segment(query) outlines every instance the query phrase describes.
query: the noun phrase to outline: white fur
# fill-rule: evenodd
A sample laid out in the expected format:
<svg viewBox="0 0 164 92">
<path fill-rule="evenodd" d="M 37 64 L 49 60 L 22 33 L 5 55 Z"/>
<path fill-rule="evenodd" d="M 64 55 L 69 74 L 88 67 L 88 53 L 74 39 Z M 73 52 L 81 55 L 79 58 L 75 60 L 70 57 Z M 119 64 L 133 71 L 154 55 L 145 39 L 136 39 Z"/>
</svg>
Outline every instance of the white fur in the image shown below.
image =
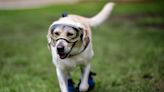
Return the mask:
<svg viewBox="0 0 164 92">
<path fill-rule="evenodd" d="M 115 3 L 107 3 L 104 8 L 103 8 L 101 12 L 100 12 L 95 16 L 91 18 L 90 17 L 89 24 L 93 27 L 99 25 L 105 21 L 108 17 L 110 14 L 113 8 L 114 4 Z"/>
<path fill-rule="evenodd" d="M 82 28 L 83 28 L 85 27 L 81 24 L 77 22 L 76 23 L 73 21 L 69 19 L 65 18 L 62 18 L 58 21 L 56 21 L 51 24 L 51 26 L 55 25 L 56 24 L 63 24 L 77 27 Z"/>
<path fill-rule="evenodd" d="M 71 77 L 69 73 L 71 71 L 77 66 L 81 66 L 83 72 L 81 78 L 81 83 L 79 89 L 79 90 L 83 92 L 87 91 L 89 86 L 88 83 L 88 78 L 90 70 L 91 64 L 91 60 L 94 54 L 93 52 L 91 40 L 91 35 L 89 31 L 88 34 L 90 41 L 86 49 L 81 53 L 75 56 L 69 58 L 61 59 L 60 58 L 57 53 L 56 48 L 51 45 L 50 45 L 52 56 L 53 62 L 55 65 L 60 87 L 62 92 L 68 92 L 67 87 L 67 79 Z M 84 22 L 88 23 L 89 26 L 96 26 L 102 23 L 107 18 L 111 11 L 114 4 L 112 3 L 108 3 L 99 14 L 94 17 L 89 19 L 90 18 L 81 18 L 83 19 L 82 23 Z M 78 24 L 81 22 L 73 23 L 74 22 L 69 19 L 67 21 L 67 18 L 62 18 L 64 19 L 61 19 L 52 23 L 52 25 L 50 27 L 55 24 L 67 24 L 76 26 L 85 27 L 81 24 Z M 51 40 L 51 39 L 48 38 L 49 44 Z"/>
<path fill-rule="evenodd" d="M 56 70 L 60 86 L 61 90 L 61 92 L 68 92 L 67 87 L 67 79 L 70 77 L 68 73 L 74 69 L 77 65 L 81 65 L 85 67 L 83 69 L 84 73 L 81 78 L 81 82 L 82 81 L 80 85 L 80 89 L 78 90 L 83 91 L 87 91 L 88 87 L 89 87 L 88 83 L 87 79 L 88 81 L 88 77 L 90 70 L 90 62 L 94 54 L 93 52 L 91 43 L 90 43 L 84 52 L 79 55 L 75 56 L 71 58 L 61 59 L 59 58 L 57 53 L 56 52 L 56 48 L 52 47 L 50 48 L 52 48 L 52 52 L 53 62 L 56 66 Z"/>
</svg>

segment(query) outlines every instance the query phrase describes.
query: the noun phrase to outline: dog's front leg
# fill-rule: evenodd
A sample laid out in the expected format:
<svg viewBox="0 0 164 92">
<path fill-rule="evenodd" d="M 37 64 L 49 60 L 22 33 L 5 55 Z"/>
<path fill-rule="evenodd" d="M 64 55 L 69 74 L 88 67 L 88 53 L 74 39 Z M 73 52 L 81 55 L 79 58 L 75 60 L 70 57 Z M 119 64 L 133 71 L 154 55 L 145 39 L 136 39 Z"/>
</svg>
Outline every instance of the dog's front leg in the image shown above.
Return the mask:
<svg viewBox="0 0 164 92">
<path fill-rule="evenodd" d="M 56 70 L 58 78 L 61 91 L 62 92 L 68 92 L 67 87 L 67 73 L 64 71 L 58 68 Z"/>
<path fill-rule="evenodd" d="M 79 87 L 79 90 L 82 92 L 86 92 L 88 89 L 89 88 L 88 79 L 89 74 L 91 65 L 90 64 L 89 62 L 88 64 L 82 67 L 81 68 L 82 72 L 81 83 Z"/>
</svg>

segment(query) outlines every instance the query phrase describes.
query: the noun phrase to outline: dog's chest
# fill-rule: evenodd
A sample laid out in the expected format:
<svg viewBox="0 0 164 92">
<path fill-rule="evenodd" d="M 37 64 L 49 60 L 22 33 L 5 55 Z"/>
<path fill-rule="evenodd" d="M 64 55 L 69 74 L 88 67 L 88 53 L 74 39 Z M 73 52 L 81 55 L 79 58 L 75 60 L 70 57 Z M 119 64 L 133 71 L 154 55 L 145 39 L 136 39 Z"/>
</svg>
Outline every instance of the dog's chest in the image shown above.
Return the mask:
<svg viewBox="0 0 164 92">
<path fill-rule="evenodd" d="M 77 56 L 72 58 L 62 60 L 60 59 L 53 61 L 55 63 L 56 67 L 58 67 L 62 69 L 70 71 L 77 67 L 79 65 L 84 65 L 89 62 L 91 62 L 84 57 L 82 56 Z"/>
<path fill-rule="evenodd" d="M 70 58 L 62 59 L 61 60 L 56 52 L 56 50 L 57 49 L 53 48 L 52 49 L 53 63 L 57 66 L 55 67 L 65 70 L 69 70 L 67 71 L 73 70 L 76 66 L 80 65 L 84 65 L 90 62 L 93 56 L 93 52 L 92 47 L 93 46 L 89 45 L 84 52 L 78 55 L 74 56 Z"/>
</svg>

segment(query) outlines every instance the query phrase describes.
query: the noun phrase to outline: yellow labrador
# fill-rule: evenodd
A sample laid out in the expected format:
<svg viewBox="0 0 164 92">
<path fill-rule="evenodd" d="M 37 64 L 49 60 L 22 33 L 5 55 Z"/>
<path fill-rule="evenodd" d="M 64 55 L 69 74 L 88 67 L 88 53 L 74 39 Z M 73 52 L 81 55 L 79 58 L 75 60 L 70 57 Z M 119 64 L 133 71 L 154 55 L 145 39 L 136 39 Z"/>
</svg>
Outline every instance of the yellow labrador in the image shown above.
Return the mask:
<svg viewBox="0 0 164 92">
<path fill-rule="evenodd" d="M 101 11 L 95 16 L 91 18 L 88 18 L 76 15 L 66 15 L 68 14 L 63 15 L 63 17 L 58 20 L 53 22 L 50 26 L 49 28 L 47 37 L 48 41 L 49 48 L 52 54 L 52 58 L 53 62 L 55 65 L 60 87 L 62 92 L 70 92 L 68 86 L 68 79 L 71 79 L 70 71 L 72 71 L 76 66 L 80 66 L 80 67 L 82 71 L 81 81 L 79 85 L 79 91 L 81 92 L 85 92 L 87 91 L 89 87 L 88 80 L 89 75 L 91 66 L 91 60 L 94 54 L 93 51 L 92 46 L 91 27 L 93 27 L 99 25 L 104 21 L 105 21 L 111 12 L 113 7 L 114 3 L 107 3 Z"/>
</svg>

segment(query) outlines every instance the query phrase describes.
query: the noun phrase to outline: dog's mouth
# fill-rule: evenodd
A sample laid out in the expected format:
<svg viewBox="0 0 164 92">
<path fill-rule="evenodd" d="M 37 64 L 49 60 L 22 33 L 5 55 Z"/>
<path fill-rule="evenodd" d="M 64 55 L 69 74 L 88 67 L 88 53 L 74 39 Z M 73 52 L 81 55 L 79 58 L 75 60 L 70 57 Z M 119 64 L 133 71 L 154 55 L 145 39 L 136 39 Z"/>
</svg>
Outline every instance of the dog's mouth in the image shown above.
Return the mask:
<svg viewBox="0 0 164 92">
<path fill-rule="evenodd" d="M 58 52 L 58 54 L 60 58 L 61 59 L 65 59 L 68 55 L 68 53 L 62 52 Z"/>
</svg>

